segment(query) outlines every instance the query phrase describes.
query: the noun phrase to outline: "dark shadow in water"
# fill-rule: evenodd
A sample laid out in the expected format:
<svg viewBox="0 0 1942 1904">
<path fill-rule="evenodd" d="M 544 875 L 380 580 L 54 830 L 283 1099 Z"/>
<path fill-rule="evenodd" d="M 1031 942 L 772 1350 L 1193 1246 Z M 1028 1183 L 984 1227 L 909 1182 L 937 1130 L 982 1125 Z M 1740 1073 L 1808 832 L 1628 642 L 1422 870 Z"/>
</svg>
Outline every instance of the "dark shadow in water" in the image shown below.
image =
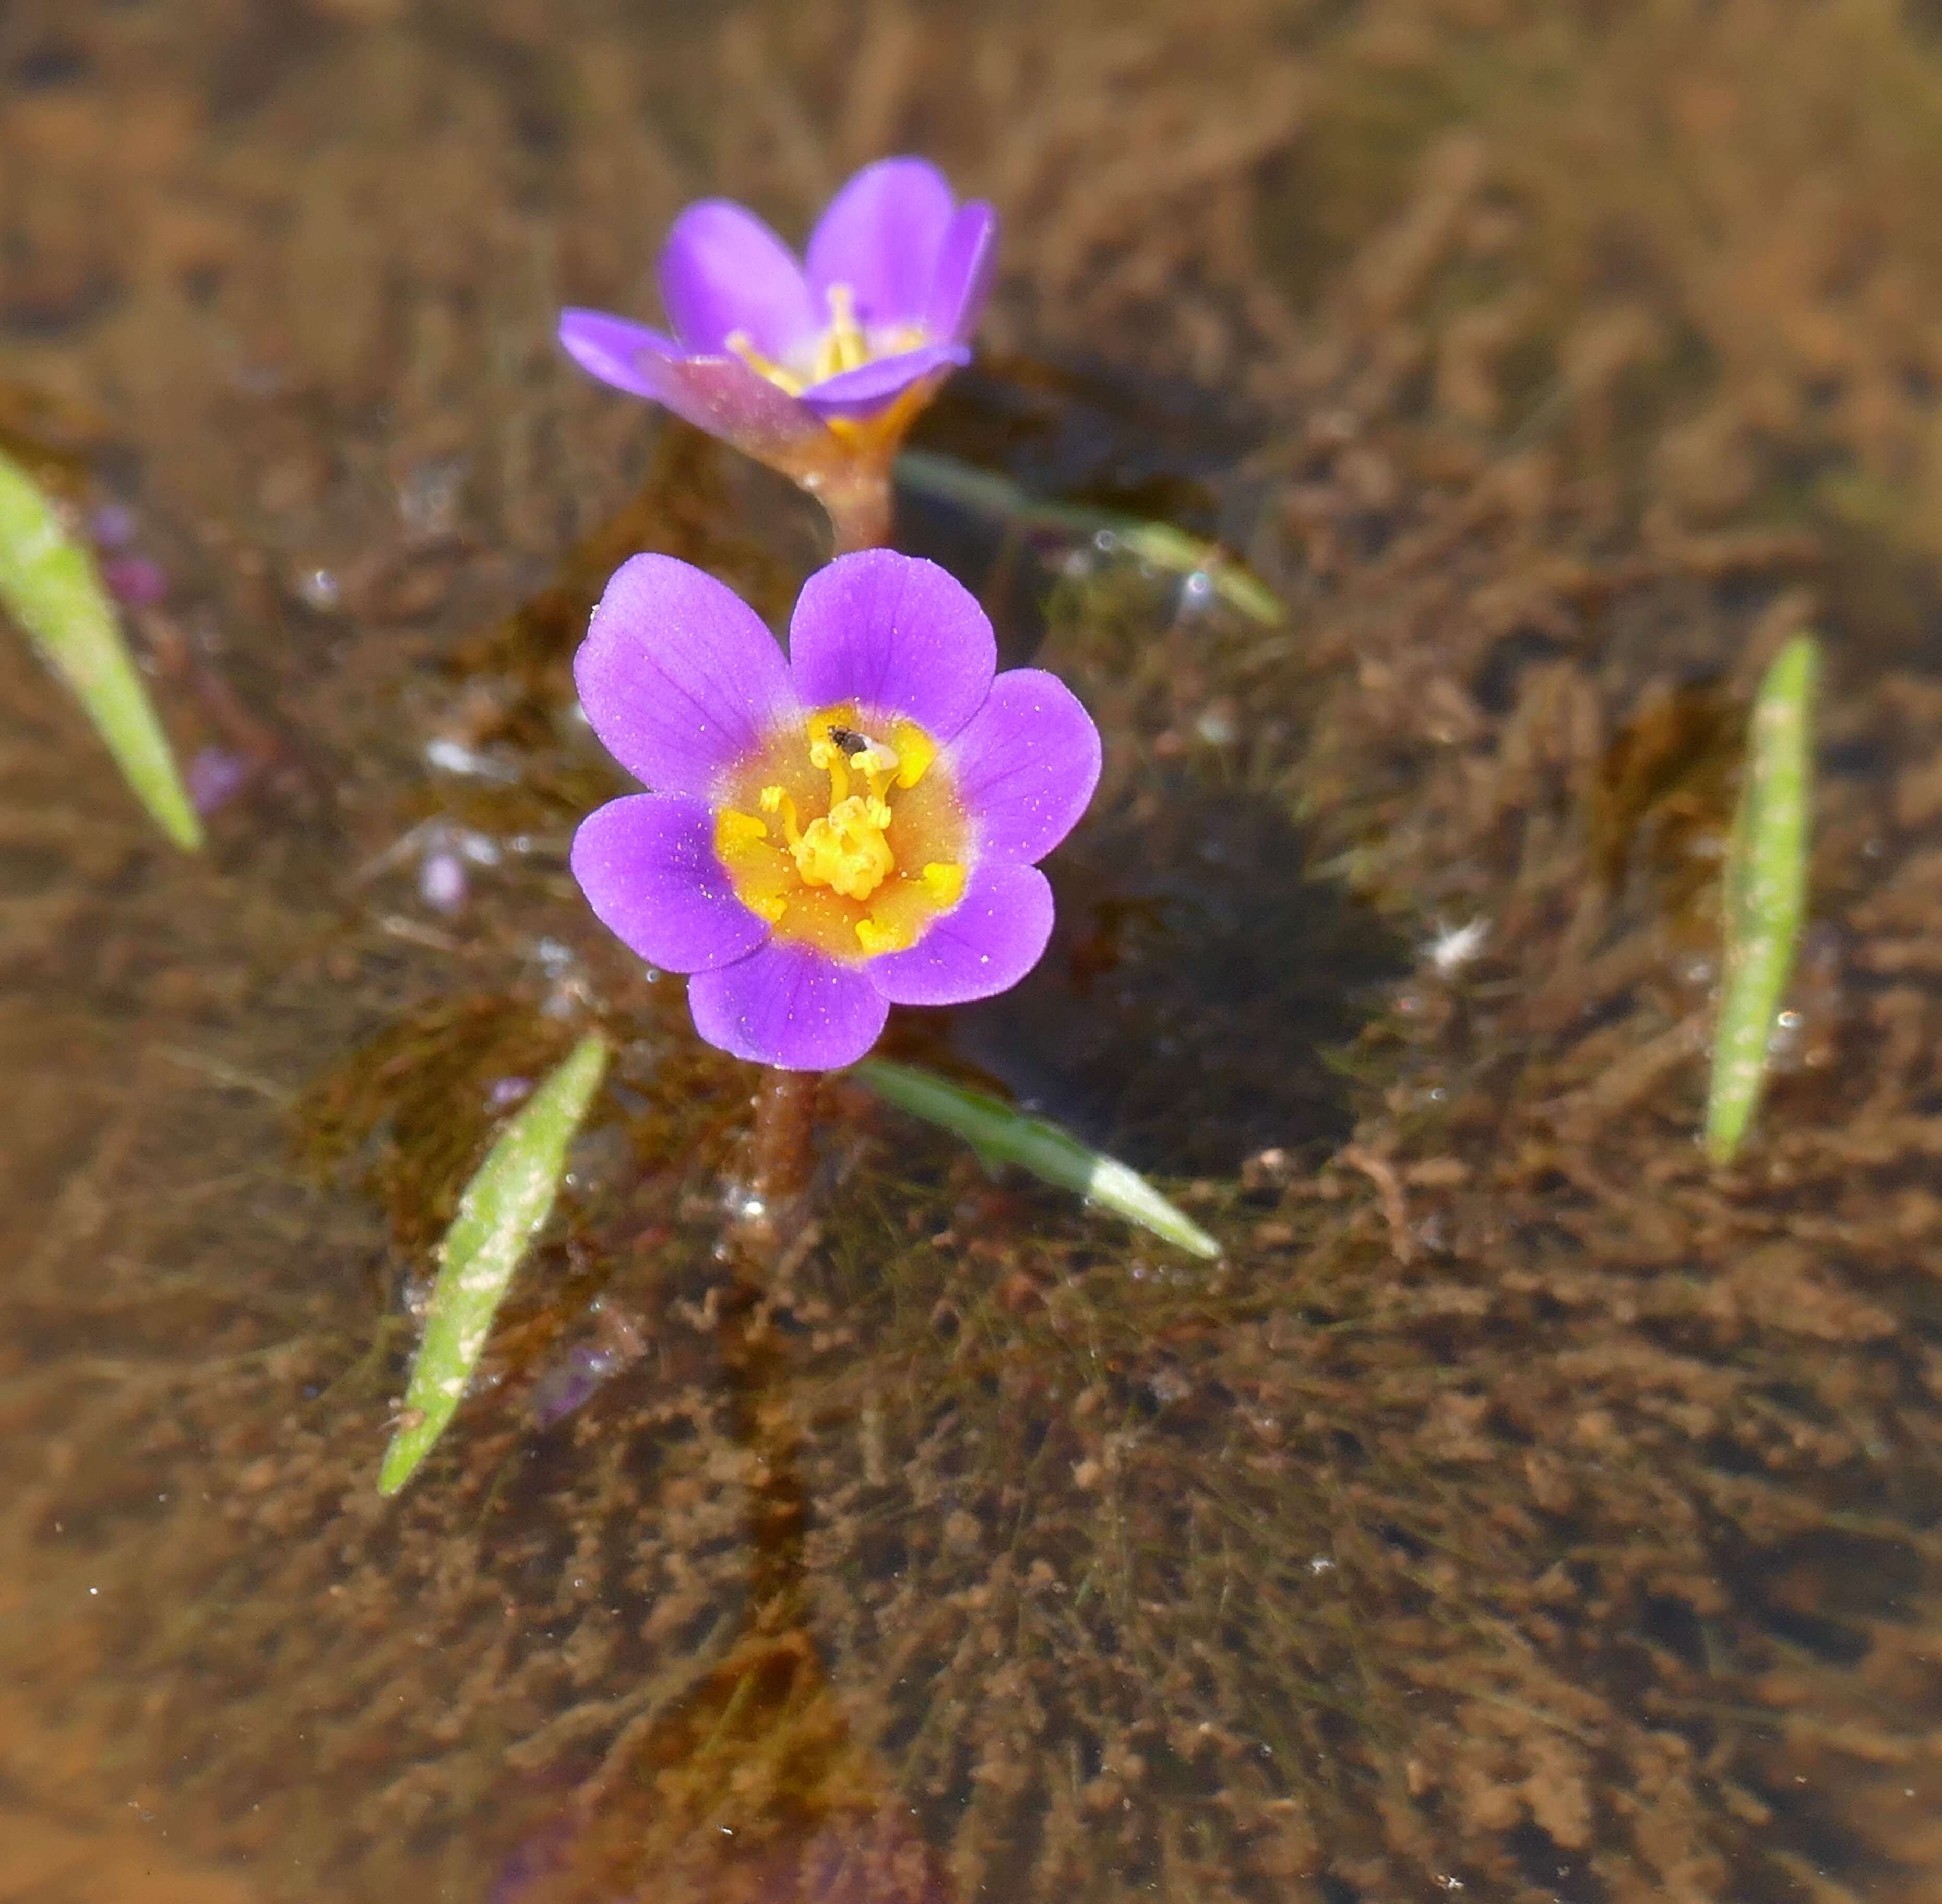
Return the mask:
<svg viewBox="0 0 1942 1904">
<path fill-rule="evenodd" d="M 914 431 L 914 445 L 953 455 L 982 467 L 1004 469 L 1030 493 L 1167 520 L 1198 535 L 1219 533 L 1224 510 L 1233 507 L 1233 466 L 1258 440 L 1260 421 L 1205 388 L 1136 376 L 1099 362 L 1014 356 L 985 359 L 949 382 Z"/>
<path fill-rule="evenodd" d="M 1262 1148 L 1331 1148 L 1349 1133 L 1348 1082 L 1330 1059 L 1364 1020 L 1359 999 L 1406 969 L 1402 946 L 1374 915 L 1334 882 L 1309 877 L 1301 835 L 1275 802 L 1254 794 L 1198 786 L 1182 777 L 1147 790 L 1123 811 L 1088 824 L 1050 866 L 1059 908 L 1052 946 L 1036 972 L 1010 993 L 955 1014 L 951 1037 L 958 1054 L 1004 1083 L 1018 1098 L 1141 1167 L 1176 1172 L 1227 1172 Z"/>
<path fill-rule="evenodd" d="M 1233 477 L 1233 463 L 1254 445 L 1258 424 L 1204 389 L 1136 379 L 1103 366 L 1013 357 L 982 363 L 951 379 L 914 431 L 913 447 L 952 456 L 976 471 L 1002 471 L 1030 501 L 1077 504 L 1170 524 L 1203 538 L 1239 541 L 1252 503 Z M 1036 535 L 1001 516 L 967 509 L 900 480 L 896 501 L 896 547 L 940 563 L 977 593 L 997 629 L 1001 667 L 1021 666 L 1031 660 L 1046 633 L 1046 606 L 1074 543 L 1070 534 Z"/>
</svg>

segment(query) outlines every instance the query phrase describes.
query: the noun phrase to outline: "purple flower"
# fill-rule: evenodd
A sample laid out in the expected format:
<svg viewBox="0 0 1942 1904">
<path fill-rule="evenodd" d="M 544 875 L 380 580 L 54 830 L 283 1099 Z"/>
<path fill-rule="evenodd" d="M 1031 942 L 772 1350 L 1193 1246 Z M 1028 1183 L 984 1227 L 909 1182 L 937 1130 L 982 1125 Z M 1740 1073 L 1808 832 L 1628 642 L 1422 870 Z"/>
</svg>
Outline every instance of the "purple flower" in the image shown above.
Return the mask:
<svg viewBox="0 0 1942 1904">
<path fill-rule="evenodd" d="M 153 560 L 136 555 L 114 558 L 102 565 L 102 577 L 111 595 L 128 607 L 139 608 L 157 606 L 168 596 L 170 584 L 167 572 Z"/>
<path fill-rule="evenodd" d="M 654 966 L 691 975 L 690 1009 L 702 1037 L 740 1058 L 791 1069 L 839 1069 L 868 1052 L 892 1004 L 952 1004 L 1007 989 L 1042 955 L 1052 924 L 1052 894 L 1037 865 L 1085 811 L 1101 770 L 1101 742 L 1089 716 L 1061 682 L 1036 669 L 996 674 L 994 631 L 973 596 L 939 567 L 881 549 L 842 556 L 810 578 L 795 606 L 786 658 L 761 621 L 727 588 L 691 566 L 657 554 L 634 556 L 611 580 L 574 663 L 580 700 L 596 733 L 623 765 L 655 791 L 612 801 L 585 820 L 573 842 L 571 867 L 596 915 L 631 949 Z"/>
<path fill-rule="evenodd" d="M 660 402 L 690 422 L 815 488 L 833 463 L 862 452 L 888 454 L 944 376 L 969 360 L 969 344 L 988 292 L 997 233 L 996 213 L 984 203 L 957 204 L 940 172 L 920 158 L 881 160 L 854 175 L 826 210 L 810 238 L 805 266 L 755 215 L 729 201 L 706 200 L 687 207 L 671 229 L 659 263 L 660 288 L 672 336 L 607 314 L 574 308 L 562 312 L 559 334 L 564 348 L 586 370 L 617 388 Z"/>
<path fill-rule="evenodd" d="M 243 755 L 211 746 L 201 750 L 189 762 L 185 777 L 191 801 L 198 813 L 207 816 L 225 804 L 244 788 L 253 770 L 251 762 Z"/>
</svg>

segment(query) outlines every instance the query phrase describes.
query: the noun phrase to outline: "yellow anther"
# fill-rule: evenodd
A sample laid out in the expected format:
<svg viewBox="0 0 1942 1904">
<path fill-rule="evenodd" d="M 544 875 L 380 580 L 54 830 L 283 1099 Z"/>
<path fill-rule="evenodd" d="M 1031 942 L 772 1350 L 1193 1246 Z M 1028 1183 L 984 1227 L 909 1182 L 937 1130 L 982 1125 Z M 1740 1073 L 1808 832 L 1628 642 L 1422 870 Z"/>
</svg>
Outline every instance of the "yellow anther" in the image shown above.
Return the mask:
<svg viewBox="0 0 1942 1904">
<path fill-rule="evenodd" d="M 827 887 L 846 897 L 867 899 L 894 869 L 895 861 L 883 832 L 890 817 L 888 807 L 859 796 L 834 804 L 827 816 L 814 821 L 790 842 L 799 872 L 807 885 Z"/>
<path fill-rule="evenodd" d="M 897 773 L 900 764 L 898 755 L 884 743 L 865 737 L 862 746 L 851 754 L 851 761 L 873 779 L 886 778 Z"/>
<path fill-rule="evenodd" d="M 792 396 L 799 395 L 804 387 L 804 381 L 755 350 L 747 332 L 738 330 L 728 334 L 724 341 L 726 350 L 739 357 L 759 375 Z"/>
<path fill-rule="evenodd" d="M 829 774 L 831 780 L 832 805 L 847 797 L 849 784 L 847 762 L 847 758 L 841 746 L 827 734 L 813 741 L 810 749 L 810 764 Z"/>
<path fill-rule="evenodd" d="M 966 869 L 963 865 L 954 863 L 934 862 L 926 864 L 920 874 L 923 883 L 933 901 L 942 910 L 954 907 L 962 898 L 966 881 Z"/>
<path fill-rule="evenodd" d="M 918 784 L 939 752 L 937 744 L 925 731 L 911 721 L 899 720 L 891 726 L 890 744 L 896 760 L 896 785 L 907 789 Z"/>
<path fill-rule="evenodd" d="M 900 793 L 926 778 L 939 749 L 916 722 L 873 714 L 847 701 L 809 713 L 799 728 L 771 737 L 756 768 L 737 781 L 737 806 L 718 808 L 715 818 L 715 850 L 743 903 L 778 928 L 784 939 L 815 946 L 839 959 L 871 959 L 916 946 L 935 920 L 962 902 L 967 869 L 958 861 L 965 835 L 948 774 L 940 769 L 920 793 Z M 826 802 L 817 783 L 826 774 L 830 793 Z"/>
<path fill-rule="evenodd" d="M 869 342 L 856 319 L 853 290 L 844 284 L 829 286 L 826 294 L 831 320 L 822 346 L 832 367 L 822 374 L 832 376 L 860 366 L 871 359 Z"/>
</svg>

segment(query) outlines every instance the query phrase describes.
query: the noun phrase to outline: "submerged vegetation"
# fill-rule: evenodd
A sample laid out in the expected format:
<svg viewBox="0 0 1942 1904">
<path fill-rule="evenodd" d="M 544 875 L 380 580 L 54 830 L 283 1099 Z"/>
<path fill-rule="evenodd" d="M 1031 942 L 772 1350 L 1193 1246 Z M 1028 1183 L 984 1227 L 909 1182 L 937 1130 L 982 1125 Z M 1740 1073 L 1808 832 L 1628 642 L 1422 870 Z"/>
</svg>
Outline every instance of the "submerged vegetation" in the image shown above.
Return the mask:
<svg viewBox="0 0 1942 1904">
<path fill-rule="evenodd" d="M 1942 1633 L 1942 592 L 1923 498 L 1941 350 L 1942 63 L 1923 14 L 1797 2 L 741 10 L 685 27 L 658 62 L 611 9 L 320 10 L 313 63 L 284 63 L 253 29 L 179 43 L 145 9 L 104 15 L 93 66 L 0 123 L 8 163 L 51 165 L 101 216 L 16 233 L 5 310 L 26 369 L 120 391 L 217 661 L 304 736 L 307 795 L 266 787 L 193 863 L 144 855 L 110 814 L 77 813 L 48 691 L 23 664 L 3 762 L 16 801 L 1 898 L 22 1004 L 0 1006 L 24 1131 L 0 1209 L 28 1212 L 1 1292 L 1 1537 L 32 1557 L 10 1617 L 6 1770 L 22 1807 L 66 1818 L 137 1796 L 267 1897 L 492 1896 L 496 1904 L 1037 1899 L 1914 1902 L 1933 1888 Z M 1247 564 L 1285 605 L 1280 623 L 1030 522 L 943 518 L 1009 662 L 1074 684 L 1107 742 L 1092 815 L 1050 862 L 1061 924 L 1041 979 L 943 1025 L 892 1021 L 893 1056 L 1043 1105 L 1218 1240 L 1218 1262 L 1121 1231 L 879 1102 L 861 1081 L 827 1086 L 813 1213 L 758 1294 L 721 1251 L 750 1080 L 590 921 L 568 880 L 569 830 L 617 786 L 573 713 L 567 661 L 611 569 L 643 547 L 696 563 L 776 618 L 820 554 L 819 525 L 691 433 L 651 433 L 523 342 L 557 303 L 632 307 L 642 226 L 702 189 L 732 190 L 793 220 L 867 155 L 922 126 L 1009 222 L 994 357 L 922 426 L 1012 498 L 1164 520 Z M 1803 934 L 1759 1128 L 1730 1170 L 1695 1142 L 1720 982 L 1721 875 L 1747 704 L 1812 626 L 1821 633 L 1811 924 Z M 413 1331 L 406 1319 L 498 1123 L 524 1088 L 596 1032 L 613 1051 L 568 1179 L 482 1346 L 473 1390 L 412 1485 L 370 1487 Z M 427 883 L 421 828 L 470 883 Z M 35 885 L 51 839 L 86 877 Z"/>
<path fill-rule="evenodd" d="M 598 1034 L 585 1037 L 516 1112 L 467 1186 L 452 1225 L 438 1246 L 438 1274 L 427 1302 L 424 1331 L 405 1390 L 402 1413 L 379 1471 L 378 1492 L 389 1496 L 403 1486 L 451 1419 L 482 1351 L 513 1272 L 553 1209 L 565 1171 L 568 1146 L 604 1075 L 610 1051 Z"/>
<path fill-rule="evenodd" d="M 1744 786 L 1723 875 L 1722 996 L 1706 1119 L 1706 1143 L 1716 1162 L 1731 1161 L 1757 1105 L 1774 1040 L 1780 1031 L 1780 1005 L 1796 958 L 1805 910 L 1812 789 L 1812 714 L 1819 656 L 1811 636 L 1792 641 L 1769 668 L 1756 695 L 1752 713 Z"/>
<path fill-rule="evenodd" d="M 969 1142 L 987 1165 L 1015 1164 L 1045 1181 L 1061 1185 L 1204 1259 L 1218 1257 L 1219 1243 L 1123 1164 L 1080 1143 L 1057 1127 L 987 1095 L 887 1059 L 868 1058 L 854 1069 L 859 1081 L 899 1108 L 953 1131 Z"/>
</svg>

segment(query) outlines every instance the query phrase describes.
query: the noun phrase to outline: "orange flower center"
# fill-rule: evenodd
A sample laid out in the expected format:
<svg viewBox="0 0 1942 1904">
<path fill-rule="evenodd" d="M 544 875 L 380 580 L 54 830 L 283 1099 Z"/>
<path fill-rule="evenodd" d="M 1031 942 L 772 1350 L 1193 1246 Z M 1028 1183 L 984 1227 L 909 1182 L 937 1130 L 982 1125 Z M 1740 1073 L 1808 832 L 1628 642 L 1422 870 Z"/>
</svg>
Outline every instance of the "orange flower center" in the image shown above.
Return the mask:
<svg viewBox="0 0 1942 1904">
<path fill-rule="evenodd" d="M 938 744 L 920 726 L 902 718 L 873 722 L 849 703 L 813 713 L 801 728 L 783 728 L 734 771 L 715 815 L 715 849 L 743 903 L 773 927 L 777 937 L 807 943 L 842 962 L 853 963 L 914 945 L 933 919 L 956 907 L 965 889 L 967 823 L 947 771 L 938 763 Z"/>
<path fill-rule="evenodd" d="M 761 376 L 793 397 L 809 386 L 881 358 L 915 350 L 930 340 L 922 325 L 901 324 L 865 330 L 855 314 L 853 292 L 840 283 L 827 288 L 830 322 L 806 348 L 793 354 L 790 363 L 779 363 L 759 353 L 745 331 L 732 332 L 725 340 L 726 348 Z M 936 374 L 901 392 L 881 413 L 864 419 L 835 417 L 825 419 L 827 429 L 853 452 L 890 453 L 928 400 L 937 379 Z"/>
</svg>

